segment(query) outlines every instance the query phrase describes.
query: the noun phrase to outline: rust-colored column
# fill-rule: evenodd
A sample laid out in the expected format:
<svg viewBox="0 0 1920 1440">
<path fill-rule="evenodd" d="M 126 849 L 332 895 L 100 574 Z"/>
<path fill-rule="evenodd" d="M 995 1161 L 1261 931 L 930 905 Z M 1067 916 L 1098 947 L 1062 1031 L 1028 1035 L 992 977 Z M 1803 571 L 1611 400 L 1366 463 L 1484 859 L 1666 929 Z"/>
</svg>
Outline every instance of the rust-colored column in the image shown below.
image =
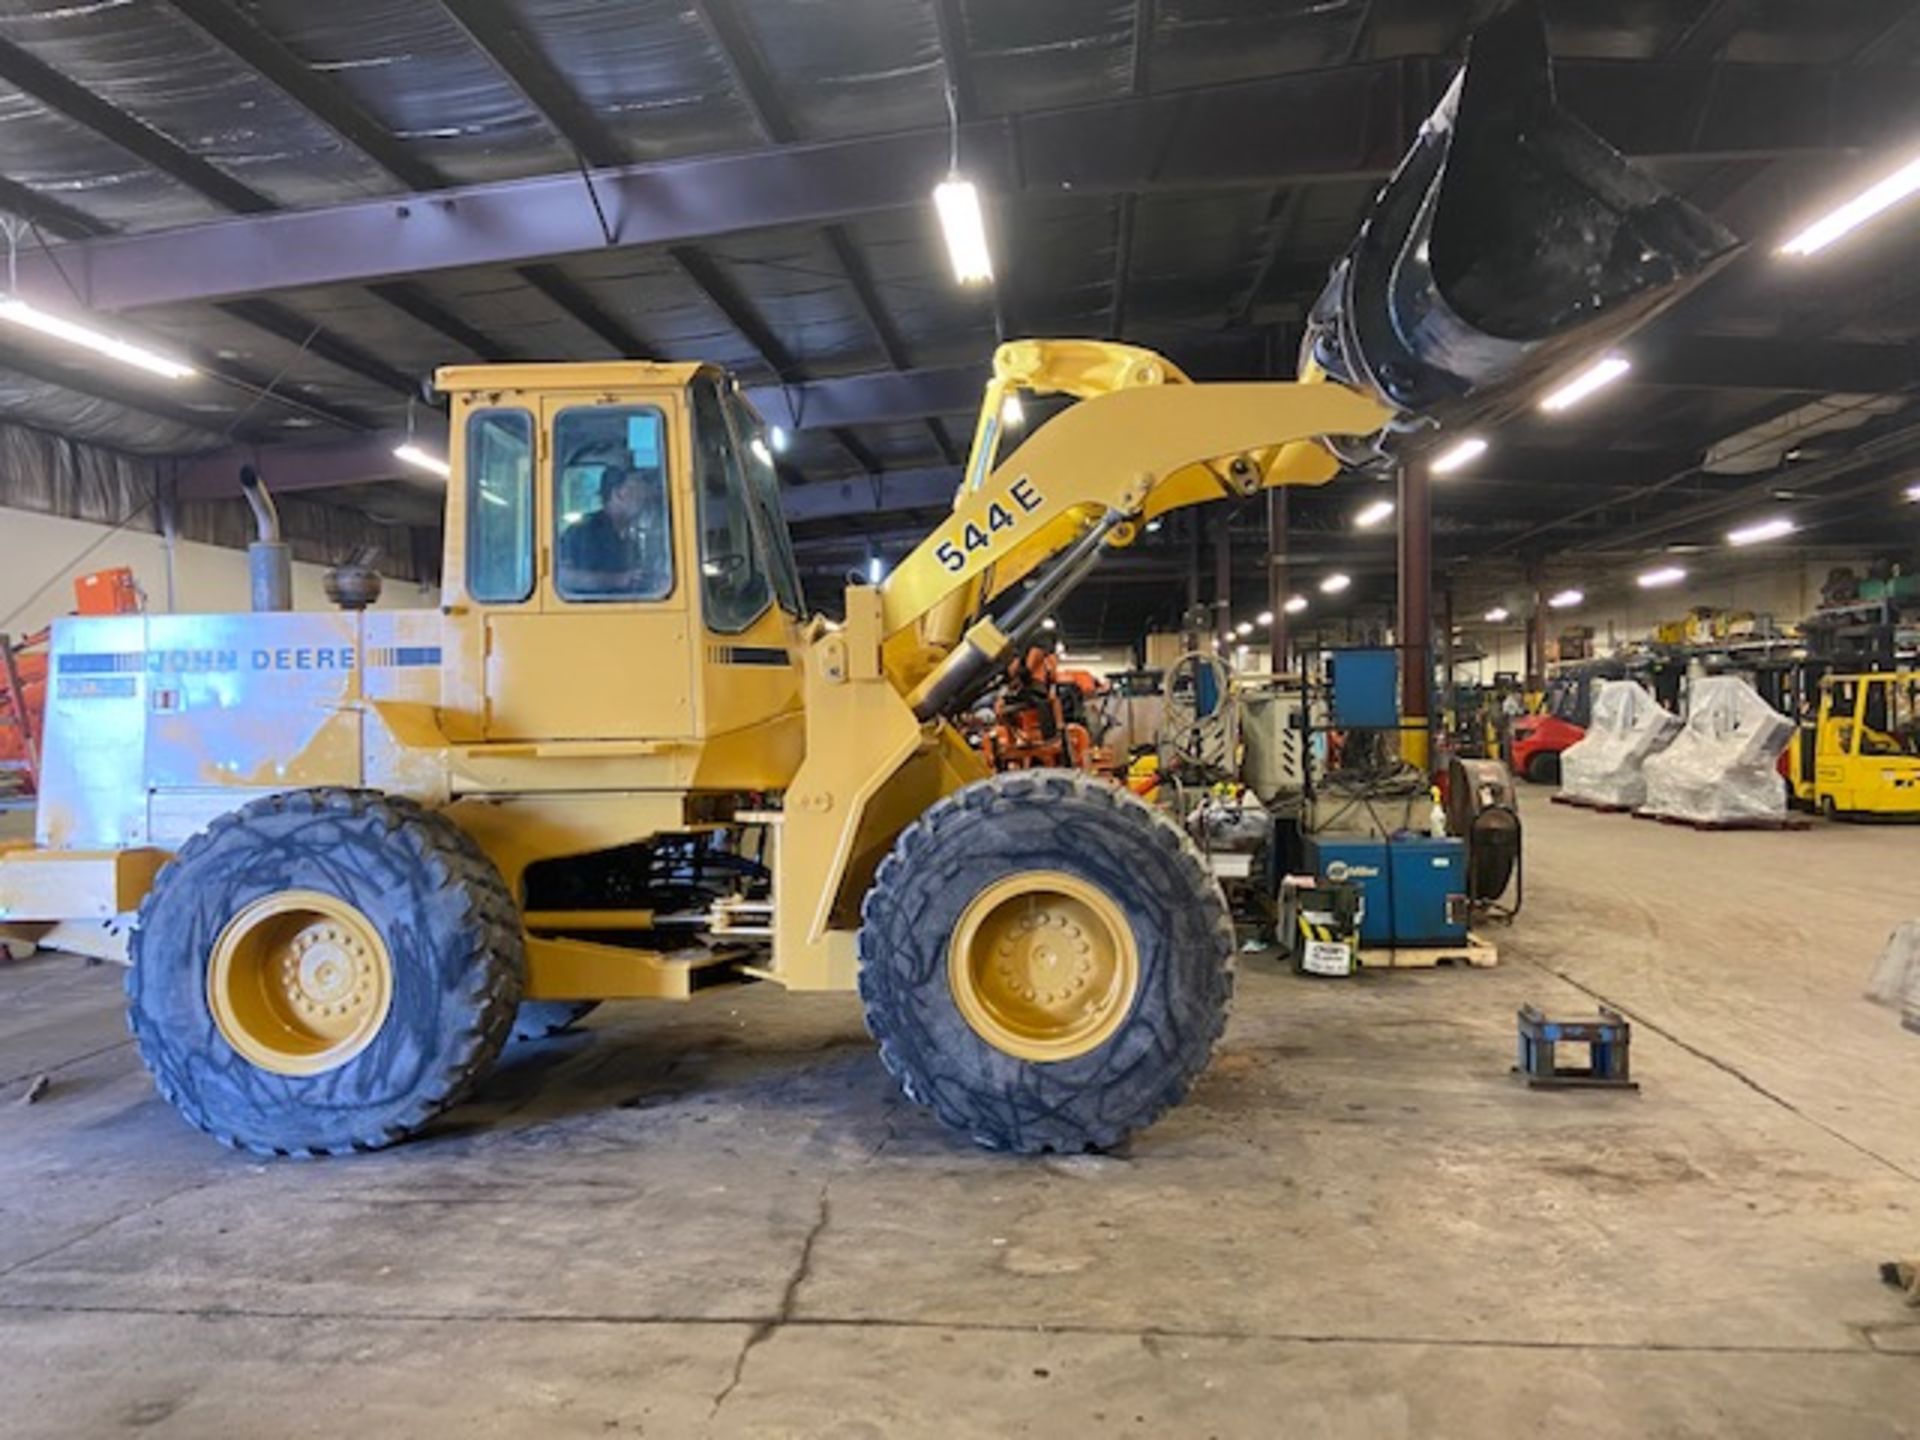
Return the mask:
<svg viewBox="0 0 1920 1440">
<path fill-rule="evenodd" d="M 1221 506 L 1214 525 L 1215 556 L 1213 607 L 1213 633 L 1215 637 L 1232 636 L 1234 627 L 1232 608 L 1231 518 L 1229 507 Z M 1223 647 L 1223 653 L 1230 659 L 1230 649 Z"/>
<path fill-rule="evenodd" d="M 1429 474 L 1424 460 L 1402 461 L 1398 471 L 1398 589 L 1397 630 L 1400 649 L 1401 723 L 1408 728 L 1401 732 L 1401 756 L 1424 770 L 1428 763 L 1431 657 L 1431 507 Z"/>
<path fill-rule="evenodd" d="M 1285 606 L 1291 592 L 1287 555 L 1288 543 L 1288 489 L 1282 485 L 1268 490 L 1267 607 L 1273 617 L 1269 637 L 1271 671 L 1277 676 L 1287 671 L 1291 663 L 1290 618 Z"/>
<path fill-rule="evenodd" d="M 1545 686 L 1545 660 L 1547 613 L 1543 563 L 1538 557 L 1530 557 L 1526 566 L 1526 579 L 1530 597 L 1530 612 L 1527 619 L 1526 638 L 1526 689 L 1530 692 L 1541 692 Z"/>
</svg>

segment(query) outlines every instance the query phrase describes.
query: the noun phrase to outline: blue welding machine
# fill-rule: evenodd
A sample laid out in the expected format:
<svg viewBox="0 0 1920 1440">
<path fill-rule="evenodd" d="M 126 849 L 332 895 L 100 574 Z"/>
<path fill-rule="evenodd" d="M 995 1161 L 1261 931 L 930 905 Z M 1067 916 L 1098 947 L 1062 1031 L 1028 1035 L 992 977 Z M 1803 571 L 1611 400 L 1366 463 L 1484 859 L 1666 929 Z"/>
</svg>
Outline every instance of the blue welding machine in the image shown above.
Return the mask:
<svg viewBox="0 0 1920 1440">
<path fill-rule="evenodd" d="M 1465 843 L 1459 838 L 1411 836 L 1389 839 L 1358 836 L 1307 836 L 1304 840 L 1305 867 L 1323 880 L 1349 880 L 1360 885 L 1365 906 L 1360 934 L 1361 946 L 1426 946 L 1455 944 L 1466 939 Z"/>
</svg>

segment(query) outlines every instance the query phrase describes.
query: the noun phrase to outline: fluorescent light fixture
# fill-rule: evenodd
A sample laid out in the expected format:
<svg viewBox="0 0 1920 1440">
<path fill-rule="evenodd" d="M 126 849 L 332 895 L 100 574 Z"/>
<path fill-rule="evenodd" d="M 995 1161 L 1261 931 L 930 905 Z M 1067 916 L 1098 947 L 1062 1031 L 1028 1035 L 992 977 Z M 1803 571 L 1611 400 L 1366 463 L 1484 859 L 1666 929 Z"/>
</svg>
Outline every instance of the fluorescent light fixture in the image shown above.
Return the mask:
<svg viewBox="0 0 1920 1440">
<path fill-rule="evenodd" d="M 788 432 L 785 428 L 776 425 L 769 428 L 768 436 L 773 452 L 777 454 L 787 453 L 790 443 L 790 437 Z"/>
<path fill-rule="evenodd" d="M 1253 623 L 1244 621 L 1235 626 L 1235 634 L 1242 638 L 1250 636 L 1254 628 Z"/>
<path fill-rule="evenodd" d="M 773 462 L 772 453 L 766 441 L 756 435 L 750 442 L 750 448 L 755 457 L 765 464 L 770 466 Z"/>
<path fill-rule="evenodd" d="M 1594 393 L 1624 376 L 1631 368 L 1630 362 L 1619 356 L 1609 356 L 1601 359 L 1540 400 L 1539 409 L 1551 413 L 1565 411 Z"/>
<path fill-rule="evenodd" d="M 879 556 L 872 556 L 868 562 L 868 578 L 870 584 L 877 585 L 882 581 L 885 573 L 884 563 Z"/>
<path fill-rule="evenodd" d="M 89 350 L 128 365 L 168 379 L 182 379 L 196 374 L 192 368 L 138 345 L 118 339 L 89 327 L 42 310 L 15 296 L 0 297 L 0 319 Z"/>
<path fill-rule="evenodd" d="M 1731 530 L 1726 536 L 1727 542 L 1734 546 L 1746 546 L 1783 537 L 1794 532 L 1797 528 L 1795 522 L 1783 515 Z"/>
<path fill-rule="evenodd" d="M 972 182 L 951 176 L 934 189 L 933 198 L 957 281 L 963 285 L 985 283 L 993 280 L 993 269 L 978 192 Z"/>
<path fill-rule="evenodd" d="M 1904 493 L 1907 500 L 1916 502 L 1920 502 L 1920 482 L 1907 487 Z"/>
<path fill-rule="evenodd" d="M 1290 614 L 1298 614 L 1304 612 L 1308 607 L 1308 601 L 1306 597 L 1301 595 L 1292 595 L 1285 603 L 1283 609 Z"/>
<path fill-rule="evenodd" d="M 1645 589 L 1660 588 L 1677 584 L 1686 579 L 1688 573 L 1685 568 L 1677 566 L 1663 566 L 1642 573 L 1636 577 L 1636 582 L 1639 587 Z"/>
<path fill-rule="evenodd" d="M 1001 418 L 1004 425 L 1009 428 L 1016 428 L 1023 425 L 1025 419 L 1023 406 L 1017 394 L 1010 392 L 1004 397 L 1001 409 Z"/>
<path fill-rule="evenodd" d="M 1045 617 L 1041 623 L 1041 629 L 1048 631 L 1054 631 L 1057 627 L 1057 623 L 1053 617 Z"/>
<path fill-rule="evenodd" d="M 1257 623 L 1263 627 L 1270 627 L 1274 621 L 1274 612 L 1270 610 L 1260 612 L 1257 618 Z"/>
<path fill-rule="evenodd" d="M 1577 588 L 1568 588 L 1549 597 L 1548 602 L 1549 607 L 1555 609 L 1564 609 L 1576 607 L 1585 601 L 1584 592 Z"/>
<path fill-rule="evenodd" d="M 394 457 L 406 463 L 444 478 L 450 478 L 451 472 L 449 462 L 409 442 L 396 447 L 392 453 Z"/>
<path fill-rule="evenodd" d="M 1447 474 L 1459 469 L 1480 457 L 1488 448 L 1488 442 L 1478 437 L 1466 437 L 1435 456 L 1429 467 L 1431 474 Z"/>
<path fill-rule="evenodd" d="M 1806 256 L 1818 252 L 1874 217 L 1920 191 L 1920 159 L 1915 159 L 1840 206 L 1785 242 L 1778 251 L 1783 255 Z"/>
<path fill-rule="evenodd" d="M 1496 606 L 1485 612 L 1484 618 L 1487 622 L 1497 624 L 1505 622 L 1510 618 L 1510 612 L 1506 607 Z"/>
<path fill-rule="evenodd" d="M 1395 512 L 1395 502 L 1382 499 L 1370 503 L 1356 514 L 1354 524 L 1360 528 L 1370 528 L 1390 518 Z"/>
<path fill-rule="evenodd" d="M 1344 573 L 1336 572 L 1321 580 L 1319 588 L 1324 594 L 1338 594 L 1348 589 L 1351 583 L 1350 577 Z"/>
</svg>

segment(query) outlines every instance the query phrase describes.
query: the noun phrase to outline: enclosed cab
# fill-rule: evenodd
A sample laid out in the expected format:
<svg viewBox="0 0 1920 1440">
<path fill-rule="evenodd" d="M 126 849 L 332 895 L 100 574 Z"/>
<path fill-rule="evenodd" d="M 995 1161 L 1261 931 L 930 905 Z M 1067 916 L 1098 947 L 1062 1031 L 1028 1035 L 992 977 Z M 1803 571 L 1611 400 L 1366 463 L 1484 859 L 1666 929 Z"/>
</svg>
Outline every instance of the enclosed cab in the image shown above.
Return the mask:
<svg viewBox="0 0 1920 1440">
<path fill-rule="evenodd" d="M 1791 782 L 1796 800 L 1833 817 L 1920 819 L 1920 672 L 1901 670 L 1849 675 L 1827 675 L 1820 680 L 1817 716 L 1811 724 L 1803 724 L 1792 748 Z"/>
</svg>

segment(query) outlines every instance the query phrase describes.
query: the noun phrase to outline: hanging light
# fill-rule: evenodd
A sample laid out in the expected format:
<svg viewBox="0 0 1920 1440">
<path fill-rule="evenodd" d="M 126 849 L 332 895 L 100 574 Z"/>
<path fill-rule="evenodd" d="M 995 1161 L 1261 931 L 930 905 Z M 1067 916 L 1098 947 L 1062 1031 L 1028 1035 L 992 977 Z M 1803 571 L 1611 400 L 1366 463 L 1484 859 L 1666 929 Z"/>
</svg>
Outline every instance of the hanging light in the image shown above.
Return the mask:
<svg viewBox="0 0 1920 1440">
<path fill-rule="evenodd" d="M 1742 547 L 1783 537 L 1794 532 L 1797 527 L 1794 521 L 1784 516 L 1777 516 L 1732 530 L 1725 536 L 1729 544 L 1738 547 Z"/>
<path fill-rule="evenodd" d="M 1488 448 L 1488 442 L 1482 438 L 1470 436 L 1462 439 L 1433 458 L 1429 466 L 1430 472 L 1437 475 L 1450 473 L 1470 463 L 1485 453 Z"/>
<path fill-rule="evenodd" d="M 196 373 L 192 368 L 139 345 L 122 340 L 90 327 L 43 310 L 16 296 L 0 296 L 0 319 L 82 348 L 167 379 L 184 379 Z"/>
<path fill-rule="evenodd" d="M 392 452 L 393 456 L 407 464 L 444 478 L 450 478 L 451 471 L 449 462 L 425 450 L 410 441 L 397 446 Z M 493 498 L 490 491 L 487 498 Z"/>
<path fill-rule="evenodd" d="M 1370 528 L 1393 516 L 1396 507 L 1393 501 L 1382 499 L 1370 503 L 1357 513 L 1354 520 L 1355 525 L 1360 528 Z"/>
<path fill-rule="evenodd" d="M 1283 609 L 1290 614 L 1298 614 L 1305 611 L 1308 607 L 1307 597 L 1297 594 L 1292 596 L 1285 602 Z"/>
<path fill-rule="evenodd" d="M 982 284 L 993 280 L 993 268 L 978 191 L 974 184 L 955 174 L 935 187 L 933 198 L 956 279 L 962 285 Z"/>
<path fill-rule="evenodd" d="M 1920 159 L 1914 159 L 1784 242 L 1779 251 L 1783 255 L 1807 256 L 1827 247 L 1857 227 L 1920 191 Z"/>
<path fill-rule="evenodd" d="M 1351 577 L 1339 571 L 1329 575 L 1322 580 L 1319 587 L 1323 594 L 1338 594 L 1348 589 L 1351 583 Z"/>
<path fill-rule="evenodd" d="M 1555 413 L 1567 410 L 1601 389 L 1623 377 L 1631 368 L 1631 363 L 1620 356 L 1603 357 L 1539 401 L 1539 408 L 1544 412 Z"/>
<path fill-rule="evenodd" d="M 1505 622 L 1510 618 L 1510 612 L 1505 606 L 1496 606 L 1485 612 L 1484 618 L 1488 623 L 1499 624 Z"/>
</svg>

